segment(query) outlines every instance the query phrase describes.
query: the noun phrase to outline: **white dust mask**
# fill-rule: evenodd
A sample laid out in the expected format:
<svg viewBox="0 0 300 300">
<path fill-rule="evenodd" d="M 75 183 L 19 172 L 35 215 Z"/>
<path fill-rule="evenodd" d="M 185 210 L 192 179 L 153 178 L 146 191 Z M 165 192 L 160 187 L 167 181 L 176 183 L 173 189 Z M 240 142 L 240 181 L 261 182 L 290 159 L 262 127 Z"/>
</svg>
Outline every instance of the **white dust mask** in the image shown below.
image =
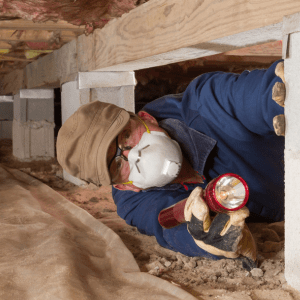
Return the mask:
<svg viewBox="0 0 300 300">
<path fill-rule="evenodd" d="M 180 147 L 176 141 L 171 139 L 164 132 L 151 131 L 151 133 L 145 132 L 137 145 L 128 152 L 128 159 L 130 167 L 130 171 L 129 180 L 132 181 L 135 186 L 144 189 L 152 187 L 161 187 L 169 183 L 177 177 L 180 171 L 182 163 L 182 155 Z"/>
</svg>

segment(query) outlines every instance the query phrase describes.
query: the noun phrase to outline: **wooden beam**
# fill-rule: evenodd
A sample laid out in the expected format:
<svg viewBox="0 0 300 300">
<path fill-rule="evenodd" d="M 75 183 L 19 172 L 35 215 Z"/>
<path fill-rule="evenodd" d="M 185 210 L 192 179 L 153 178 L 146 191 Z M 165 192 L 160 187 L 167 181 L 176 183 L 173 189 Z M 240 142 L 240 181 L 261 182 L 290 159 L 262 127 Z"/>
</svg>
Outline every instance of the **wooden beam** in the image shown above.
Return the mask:
<svg viewBox="0 0 300 300">
<path fill-rule="evenodd" d="M 5 95 L 13 95 L 18 93 L 20 89 L 25 88 L 24 81 L 24 70 L 15 70 L 8 74 L 6 74 L 4 75 L 5 81 L 1 82 L 0 83 L 0 90 L 2 91 L 6 91 Z M 4 93 L 1 94 L 4 95 Z"/>
<path fill-rule="evenodd" d="M 65 21 L 61 21 L 55 22 L 51 21 L 43 22 L 44 23 L 33 22 L 29 20 L 17 19 L 18 20 L 0 21 L 0 29 L 17 30 L 64 30 L 73 31 L 77 32 L 84 33 L 85 27 L 83 26 L 79 26 L 73 25 Z"/>
<path fill-rule="evenodd" d="M 44 87 L 55 82 L 63 83 L 75 77 L 78 71 L 130 71 L 178 62 L 216 54 L 260 44 L 277 41 L 282 39 L 281 29 L 283 16 L 300 12 L 300 2 L 292 0 L 262 0 L 258 1 L 246 0 L 223 0 L 222 2 L 210 0 L 152 0 L 140 6 L 119 18 L 111 21 L 103 28 L 95 31 L 91 36 L 82 35 L 53 53 L 50 59 L 46 56 L 28 65 L 25 70 L 26 78 L 26 85 L 30 88 Z"/>
<path fill-rule="evenodd" d="M 139 64 L 144 66 L 149 65 L 149 58 L 153 56 L 153 61 L 163 64 L 194 58 L 201 56 L 208 50 L 218 51 L 218 47 L 223 52 L 233 50 L 240 45 L 238 38 L 240 33 L 281 23 L 283 16 L 295 13 L 300 11 L 300 2 L 292 0 L 283 1 L 279 0 L 264 0 L 260 1 L 242 0 L 229 0 L 221 1 L 203 0 L 199 1 L 191 0 L 182 1 L 178 0 L 165 0 L 161 1 L 150 1 L 104 27 L 102 30 L 95 31 L 94 36 L 95 44 L 94 51 L 95 69 L 100 70 L 117 70 L 117 66 L 137 69 Z M 260 31 L 253 32 L 252 43 L 270 42 L 281 39 L 281 25 L 275 36 L 269 35 L 267 31 L 262 32 L 262 36 L 253 37 L 256 34 L 261 35 Z M 252 45 L 242 38 L 243 47 Z M 225 38 L 230 36 L 236 36 L 235 40 Z"/>
<path fill-rule="evenodd" d="M 259 56 L 257 57 L 265 56 L 269 56 L 267 57 L 273 56 L 277 56 L 281 57 L 282 55 L 282 41 L 275 41 L 277 42 L 265 43 L 267 44 L 258 45 L 251 47 L 244 48 L 236 50 L 229 51 L 224 53 L 226 55 L 251 56 Z"/>
<path fill-rule="evenodd" d="M 80 33 L 68 30 L 57 30 L 53 31 L 45 30 L 22 30 L 18 31 L 14 30 L 0 29 L 0 41 L 8 42 L 12 41 L 35 42 L 48 42 L 50 41 L 55 42 L 56 38 L 58 38 L 59 42 L 66 43 L 71 41 L 79 35 Z"/>
<path fill-rule="evenodd" d="M 29 59 L 25 58 L 17 57 L 6 55 L 1 55 L 0 53 L 0 61 L 17 61 L 30 62 L 34 61 L 33 59 Z"/>
<path fill-rule="evenodd" d="M 11 45 L 6 42 L 0 41 L 0 49 L 10 49 L 13 47 Z"/>
</svg>

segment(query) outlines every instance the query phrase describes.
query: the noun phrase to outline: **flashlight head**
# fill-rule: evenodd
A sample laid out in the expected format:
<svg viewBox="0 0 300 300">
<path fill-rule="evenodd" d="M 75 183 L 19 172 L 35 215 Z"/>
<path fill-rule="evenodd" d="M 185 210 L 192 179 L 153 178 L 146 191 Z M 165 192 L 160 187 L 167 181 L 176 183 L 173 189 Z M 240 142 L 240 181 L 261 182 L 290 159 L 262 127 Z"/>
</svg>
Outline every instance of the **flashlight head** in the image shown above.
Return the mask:
<svg viewBox="0 0 300 300">
<path fill-rule="evenodd" d="M 248 186 L 243 178 L 236 174 L 230 173 L 226 173 L 214 179 L 208 184 L 205 190 L 204 195 L 205 200 L 212 211 L 219 212 L 234 211 L 239 209 L 246 205 L 249 197 L 249 190 Z"/>
</svg>

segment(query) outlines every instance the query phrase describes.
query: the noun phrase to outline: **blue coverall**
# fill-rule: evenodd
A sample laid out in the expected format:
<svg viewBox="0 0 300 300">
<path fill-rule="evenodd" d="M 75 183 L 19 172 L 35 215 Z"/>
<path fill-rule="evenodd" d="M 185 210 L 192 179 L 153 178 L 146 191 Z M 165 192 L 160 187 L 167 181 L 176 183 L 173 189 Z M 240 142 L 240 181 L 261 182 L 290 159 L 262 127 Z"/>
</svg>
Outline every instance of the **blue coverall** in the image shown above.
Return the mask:
<svg viewBox="0 0 300 300">
<path fill-rule="evenodd" d="M 177 137 L 185 155 L 195 170 L 205 177 L 205 184 L 174 184 L 141 192 L 121 191 L 113 188 L 113 198 L 117 206 L 117 213 L 129 224 L 137 227 L 140 232 L 149 235 L 154 235 L 161 246 L 191 256 L 197 256 L 217 258 L 198 247 L 188 232 L 185 223 L 171 229 L 163 229 L 158 222 L 158 215 L 161 210 L 174 204 L 183 199 L 187 198 L 193 189 L 197 186 L 204 188 L 209 181 L 217 176 L 228 172 L 235 173 L 243 177 L 248 184 L 250 192 L 249 200 L 247 206 L 251 213 L 266 218 L 270 221 L 281 221 L 284 217 L 284 171 L 283 167 L 284 137 L 280 137 L 275 134 L 273 126 L 273 117 L 284 113 L 284 109 L 272 100 L 272 88 L 276 82 L 283 82 L 275 74 L 276 61 L 268 70 L 245 71 L 241 74 L 237 74 L 218 72 L 206 73 L 194 79 L 182 94 L 164 96 L 146 105 L 143 109 L 159 121 L 161 126 L 169 132 L 172 138 Z"/>
</svg>

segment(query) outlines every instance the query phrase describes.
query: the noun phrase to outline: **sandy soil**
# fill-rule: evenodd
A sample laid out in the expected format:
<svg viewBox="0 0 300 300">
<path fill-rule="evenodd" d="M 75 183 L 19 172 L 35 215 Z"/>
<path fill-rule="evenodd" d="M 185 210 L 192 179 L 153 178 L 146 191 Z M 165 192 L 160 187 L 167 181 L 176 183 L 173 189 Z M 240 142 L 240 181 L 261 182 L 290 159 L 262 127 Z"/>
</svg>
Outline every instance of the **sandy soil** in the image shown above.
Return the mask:
<svg viewBox="0 0 300 300">
<path fill-rule="evenodd" d="M 284 276 L 284 222 L 268 224 L 264 223 L 249 224 L 249 228 L 253 234 L 258 246 L 259 268 L 248 272 L 242 268 L 240 262 L 227 259 L 216 261 L 194 257 L 190 258 L 158 246 L 155 237 L 146 236 L 139 233 L 136 228 L 128 225 L 117 215 L 116 208 L 112 198 L 110 187 L 103 187 L 99 189 L 77 187 L 72 184 L 61 179 L 62 170 L 55 159 L 47 162 L 40 162 L 22 163 L 13 159 L 10 140 L 1 139 L 0 144 L 0 163 L 10 167 L 19 169 L 45 183 L 75 204 L 88 212 L 94 217 L 105 224 L 117 233 L 134 256 L 142 272 L 148 272 L 154 276 L 158 276 L 188 291 L 198 299 L 208 300 L 212 299 L 235 300 L 283 300 L 300 299 L 300 293 L 288 286 Z"/>
</svg>

